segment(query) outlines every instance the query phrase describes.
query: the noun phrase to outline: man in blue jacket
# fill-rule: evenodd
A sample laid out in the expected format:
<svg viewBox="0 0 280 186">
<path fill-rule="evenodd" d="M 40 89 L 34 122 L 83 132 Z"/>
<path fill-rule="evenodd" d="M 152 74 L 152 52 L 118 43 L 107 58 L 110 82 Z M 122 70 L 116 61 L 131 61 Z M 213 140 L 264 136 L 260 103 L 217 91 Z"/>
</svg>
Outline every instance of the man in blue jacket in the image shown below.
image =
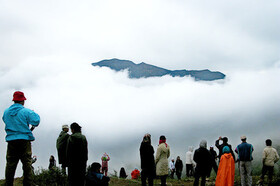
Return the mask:
<svg viewBox="0 0 280 186">
<path fill-rule="evenodd" d="M 238 154 L 239 166 L 241 181 L 241 186 L 246 186 L 246 179 L 247 181 L 247 185 L 250 186 L 252 185 L 252 166 L 251 162 L 253 159 L 252 154 L 253 150 L 254 150 L 252 145 L 246 142 L 246 136 L 241 136 L 241 139 L 242 143 L 237 146 L 235 150 L 236 153 Z"/>
<path fill-rule="evenodd" d="M 32 133 L 32 131 L 35 127 L 39 125 L 40 119 L 39 115 L 33 111 L 24 107 L 24 103 L 26 99 L 23 92 L 17 91 L 13 94 L 14 104 L 7 109 L 5 111 L 2 118 L 5 124 L 6 140 L 8 144 L 7 148 L 6 163 L 6 168 L 5 172 L 6 184 L 8 186 L 13 186 L 14 177 L 17 165 L 19 160 L 21 160 L 23 167 L 23 173 L 24 177 L 23 181 L 23 185 L 29 186 L 33 184 L 32 181 L 32 158 L 31 141 L 34 141 L 35 139 Z M 29 128 L 29 126 L 30 125 L 33 127 Z"/>
</svg>

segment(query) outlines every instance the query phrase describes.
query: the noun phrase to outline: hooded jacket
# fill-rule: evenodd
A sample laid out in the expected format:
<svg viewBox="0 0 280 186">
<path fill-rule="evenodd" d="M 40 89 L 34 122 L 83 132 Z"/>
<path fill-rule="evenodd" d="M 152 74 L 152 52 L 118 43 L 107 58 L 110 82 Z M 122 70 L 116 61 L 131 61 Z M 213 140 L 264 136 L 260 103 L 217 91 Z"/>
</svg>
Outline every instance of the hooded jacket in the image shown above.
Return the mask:
<svg viewBox="0 0 280 186">
<path fill-rule="evenodd" d="M 169 175 L 168 174 L 168 159 L 170 155 L 170 147 L 165 143 L 161 143 L 158 147 L 157 149 L 155 162 L 156 164 L 156 175 L 161 176 Z"/>
<path fill-rule="evenodd" d="M 65 131 L 61 131 L 61 132 L 58 138 L 57 139 L 56 147 L 57 147 L 58 154 L 58 158 L 59 164 L 61 164 L 65 165 L 67 162 L 66 157 L 66 153 L 67 141 L 69 137 L 69 134 Z"/>
<path fill-rule="evenodd" d="M 136 169 L 132 171 L 131 174 L 131 179 L 138 179 L 140 176 L 140 171 L 137 169 Z"/>
<path fill-rule="evenodd" d="M 186 164 L 190 164 L 195 165 L 195 162 L 193 160 L 193 148 L 191 145 L 188 149 L 188 152 L 186 152 Z"/>
<path fill-rule="evenodd" d="M 218 186 L 232 186 L 234 185 L 235 167 L 235 163 L 234 158 L 233 158 L 231 153 L 224 153 L 221 157 L 217 174 L 216 181 L 215 185 Z"/>
<path fill-rule="evenodd" d="M 6 137 L 6 141 L 21 140 L 25 140 L 34 141 L 35 139 L 29 127 L 29 125 L 36 126 L 38 126 L 40 122 L 40 118 L 38 114 L 31 110 L 18 103 L 16 103 L 12 105 L 7 109 L 5 111 L 2 118 L 5 124 L 5 130 L 7 134 Z"/>
</svg>

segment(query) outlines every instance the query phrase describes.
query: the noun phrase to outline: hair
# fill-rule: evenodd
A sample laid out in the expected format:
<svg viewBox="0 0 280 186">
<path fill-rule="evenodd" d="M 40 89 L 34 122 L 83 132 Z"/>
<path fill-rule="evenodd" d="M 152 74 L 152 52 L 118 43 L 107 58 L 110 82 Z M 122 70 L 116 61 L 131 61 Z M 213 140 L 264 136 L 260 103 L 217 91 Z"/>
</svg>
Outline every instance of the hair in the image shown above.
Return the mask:
<svg viewBox="0 0 280 186">
<path fill-rule="evenodd" d="M 96 162 L 95 162 L 91 164 L 91 169 L 90 167 L 91 171 L 95 172 L 99 172 L 99 171 L 101 167 L 100 163 Z"/>
<path fill-rule="evenodd" d="M 24 100 L 22 101 L 14 101 L 14 103 L 20 104 L 24 105 Z"/>
<path fill-rule="evenodd" d="M 54 156 L 52 154 L 50 157 L 50 160 L 55 160 Z"/>
<path fill-rule="evenodd" d="M 70 128 L 76 132 L 81 132 L 81 128 L 83 128 L 77 123 L 75 122 L 71 124 L 70 127 Z"/>
<path fill-rule="evenodd" d="M 225 143 L 229 142 L 228 141 L 228 139 L 229 138 L 226 137 L 222 138 L 222 141 Z"/>
<path fill-rule="evenodd" d="M 207 148 L 207 141 L 205 140 L 203 140 L 201 141 L 199 146 L 201 147 L 199 148 Z"/>
<path fill-rule="evenodd" d="M 166 138 L 163 134 L 161 137 L 160 135 L 160 140 L 166 140 Z"/>
<path fill-rule="evenodd" d="M 272 141 L 269 139 L 268 139 L 265 141 L 267 146 L 271 146 L 272 145 Z"/>
</svg>

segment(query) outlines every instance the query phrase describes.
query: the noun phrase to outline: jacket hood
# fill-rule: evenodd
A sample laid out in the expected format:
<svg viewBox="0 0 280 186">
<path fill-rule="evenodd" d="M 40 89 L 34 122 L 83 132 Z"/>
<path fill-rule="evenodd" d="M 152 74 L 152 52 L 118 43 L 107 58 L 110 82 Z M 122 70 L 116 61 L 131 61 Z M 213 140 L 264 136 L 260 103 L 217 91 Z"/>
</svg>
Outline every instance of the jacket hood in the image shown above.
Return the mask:
<svg viewBox="0 0 280 186">
<path fill-rule="evenodd" d="M 13 105 L 9 107 L 8 111 L 7 111 L 10 116 L 16 116 L 20 110 L 24 108 L 23 105 L 17 103 L 13 104 Z"/>
<path fill-rule="evenodd" d="M 188 151 L 193 152 L 193 146 L 189 146 L 188 149 Z"/>
<path fill-rule="evenodd" d="M 224 157 L 228 159 L 230 159 L 232 157 L 231 153 L 226 153 L 222 155 L 224 156 Z"/>
</svg>

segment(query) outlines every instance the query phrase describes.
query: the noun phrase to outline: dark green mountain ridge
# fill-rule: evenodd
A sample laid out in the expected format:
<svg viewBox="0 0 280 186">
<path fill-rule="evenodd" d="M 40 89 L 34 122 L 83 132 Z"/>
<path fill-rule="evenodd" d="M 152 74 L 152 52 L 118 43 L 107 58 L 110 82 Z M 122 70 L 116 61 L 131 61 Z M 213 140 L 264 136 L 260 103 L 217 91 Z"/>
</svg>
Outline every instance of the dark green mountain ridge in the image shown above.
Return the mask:
<svg viewBox="0 0 280 186">
<path fill-rule="evenodd" d="M 113 59 L 104 60 L 91 64 L 94 66 L 104 67 L 108 67 L 116 71 L 121 71 L 127 69 L 129 73 L 129 78 L 134 78 L 138 79 L 139 78 L 160 77 L 167 75 L 169 75 L 173 77 L 181 77 L 190 76 L 194 78 L 195 80 L 200 81 L 211 81 L 215 80 L 224 79 L 225 78 L 225 74 L 215 71 L 211 71 L 207 69 L 205 70 L 170 70 L 159 67 L 153 65 L 147 64 L 143 62 L 139 64 L 136 64 L 131 61 L 127 60 L 120 60 L 115 58 Z"/>
</svg>

